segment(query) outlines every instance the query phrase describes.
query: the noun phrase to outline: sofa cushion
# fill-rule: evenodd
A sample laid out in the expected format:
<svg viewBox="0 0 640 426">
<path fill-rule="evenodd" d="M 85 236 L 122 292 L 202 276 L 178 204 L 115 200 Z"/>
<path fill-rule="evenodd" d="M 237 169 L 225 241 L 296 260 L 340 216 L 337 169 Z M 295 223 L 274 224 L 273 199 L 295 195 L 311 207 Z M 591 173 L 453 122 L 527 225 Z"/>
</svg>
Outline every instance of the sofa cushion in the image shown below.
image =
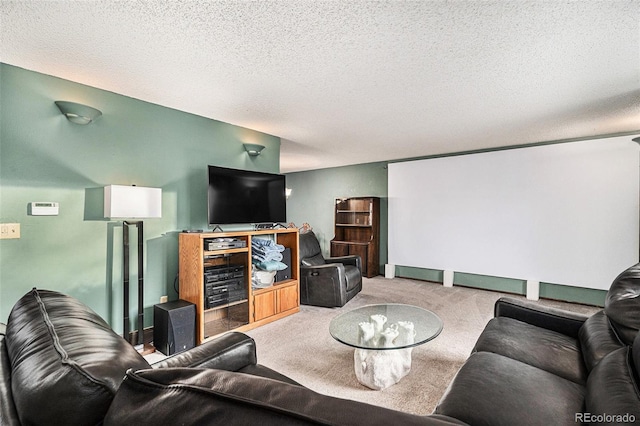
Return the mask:
<svg viewBox="0 0 640 426">
<path fill-rule="evenodd" d="M 587 373 L 578 341 L 569 336 L 507 317 L 499 317 L 490 320 L 475 345 L 474 352 L 493 352 L 528 364 L 580 384 L 586 384 Z"/>
<path fill-rule="evenodd" d="M 11 311 L 7 326 L 7 351 L 12 367 L 11 377 L 13 397 L 21 423 L 26 425 L 51 424 L 51 423 L 72 425 L 97 424 L 102 420 L 128 368 L 149 368 L 148 363 L 122 338 L 112 331 L 108 324 L 93 311 L 73 298 L 56 292 L 33 289 L 19 300 Z"/>
<path fill-rule="evenodd" d="M 432 425 L 463 424 L 458 421 L 444 417 L 426 417 L 408 414 L 358 402 L 321 395 L 305 388 L 271 379 L 236 372 L 208 369 L 156 369 L 133 372 L 129 371 L 106 416 L 104 425 L 165 424 L 168 418 L 185 425 L 218 425 L 231 424 L 235 425 L 268 426 L 320 424 L 343 425 Z"/>
<path fill-rule="evenodd" d="M 603 310 L 593 315 L 585 321 L 579 332 L 579 339 L 581 346 L 584 361 L 588 370 L 591 371 L 605 355 L 624 346 L 611 326 L 607 317 Z"/>
<path fill-rule="evenodd" d="M 587 394 L 585 402 L 586 413 L 600 420 L 597 416 L 603 416 L 599 424 L 612 424 L 633 423 L 640 420 L 640 395 L 638 385 L 638 366 L 640 359 L 633 360 L 636 351 L 640 353 L 640 334 L 633 348 L 634 355 L 629 345 L 612 352 L 604 357 L 594 368 L 589 377 L 587 385 Z M 615 417 L 616 415 L 634 416 L 631 421 Z"/>
<path fill-rule="evenodd" d="M 616 277 L 609 290 L 606 297 L 604 310 L 622 341 L 627 344 L 631 345 L 640 328 L 640 315 L 637 314 L 640 310 L 640 263 L 629 268 Z"/>
<path fill-rule="evenodd" d="M 248 365 L 237 371 L 241 373 L 262 377 L 277 380 L 281 382 L 287 383 L 295 385 L 301 386 L 299 383 L 284 375 L 274 370 L 262 365 L 258 364 L 252 364 Z"/>
<path fill-rule="evenodd" d="M 311 266 L 325 263 L 321 253 L 322 251 L 318 239 L 312 230 L 308 232 L 299 234 L 299 256 L 303 265 L 307 266 Z"/>
<path fill-rule="evenodd" d="M 498 354 L 487 352 L 477 352 L 472 354 L 456 375 L 436 408 L 435 413 L 446 415 L 459 419 L 475 426 L 489 425 L 493 426 L 532 425 L 575 425 L 574 414 L 583 410 L 585 388 L 578 384 L 532 366 Z"/>
<path fill-rule="evenodd" d="M 316 255 L 301 259 L 301 265 L 304 266 L 310 267 L 311 266 L 318 266 L 325 265 L 325 260 L 320 253 Z"/>
</svg>

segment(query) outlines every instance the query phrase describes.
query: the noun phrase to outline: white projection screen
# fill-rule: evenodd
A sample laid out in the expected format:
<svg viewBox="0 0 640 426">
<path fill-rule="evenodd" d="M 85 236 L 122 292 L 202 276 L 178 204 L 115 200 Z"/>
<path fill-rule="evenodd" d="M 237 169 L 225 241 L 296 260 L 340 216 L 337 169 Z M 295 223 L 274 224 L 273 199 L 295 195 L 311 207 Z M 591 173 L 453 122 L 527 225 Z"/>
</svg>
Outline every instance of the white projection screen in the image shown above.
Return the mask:
<svg viewBox="0 0 640 426">
<path fill-rule="evenodd" d="M 628 267 L 638 262 L 639 240 L 639 189 L 640 147 L 627 136 L 403 162 L 389 164 L 388 174 L 389 218 L 389 264 L 461 272 L 606 290 L 617 275 Z"/>
</svg>

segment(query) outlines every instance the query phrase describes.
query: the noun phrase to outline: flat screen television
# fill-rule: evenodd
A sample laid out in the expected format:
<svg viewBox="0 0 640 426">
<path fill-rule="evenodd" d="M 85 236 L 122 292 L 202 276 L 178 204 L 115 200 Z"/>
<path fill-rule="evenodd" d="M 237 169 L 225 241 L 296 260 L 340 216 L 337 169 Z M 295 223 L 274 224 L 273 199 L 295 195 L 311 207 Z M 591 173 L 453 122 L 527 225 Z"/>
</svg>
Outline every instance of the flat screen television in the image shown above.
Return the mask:
<svg viewBox="0 0 640 426">
<path fill-rule="evenodd" d="M 225 224 L 239 224 L 250 223 L 254 224 L 269 223 L 286 223 L 286 209 L 285 176 L 283 175 L 218 167 L 209 165 L 208 170 L 208 221 L 210 226 Z"/>
</svg>

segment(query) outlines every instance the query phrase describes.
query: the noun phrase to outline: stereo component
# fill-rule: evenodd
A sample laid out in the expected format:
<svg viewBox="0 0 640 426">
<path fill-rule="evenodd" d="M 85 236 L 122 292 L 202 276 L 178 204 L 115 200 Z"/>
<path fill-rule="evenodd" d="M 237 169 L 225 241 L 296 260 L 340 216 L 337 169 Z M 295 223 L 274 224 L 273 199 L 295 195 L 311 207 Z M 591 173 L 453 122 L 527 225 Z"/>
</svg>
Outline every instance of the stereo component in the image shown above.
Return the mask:
<svg viewBox="0 0 640 426">
<path fill-rule="evenodd" d="M 235 265 L 206 267 L 204 273 L 204 301 L 205 309 L 210 309 L 216 307 L 243 300 L 248 298 L 247 286 L 245 282 L 244 265 L 239 264 Z"/>
<path fill-rule="evenodd" d="M 291 248 L 286 248 L 282 253 L 283 257 L 282 262 L 287 265 L 286 269 L 276 272 L 275 278 L 275 282 L 278 282 L 286 280 L 291 279 L 292 270 L 291 257 Z"/>
<path fill-rule="evenodd" d="M 204 245 L 207 251 L 225 250 L 235 248 L 242 248 L 246 247 L 246 241 L 242 239 L 228 238 L 217 238 L 213 239 L 208 239 L 204 241 Z"/>
</svg>

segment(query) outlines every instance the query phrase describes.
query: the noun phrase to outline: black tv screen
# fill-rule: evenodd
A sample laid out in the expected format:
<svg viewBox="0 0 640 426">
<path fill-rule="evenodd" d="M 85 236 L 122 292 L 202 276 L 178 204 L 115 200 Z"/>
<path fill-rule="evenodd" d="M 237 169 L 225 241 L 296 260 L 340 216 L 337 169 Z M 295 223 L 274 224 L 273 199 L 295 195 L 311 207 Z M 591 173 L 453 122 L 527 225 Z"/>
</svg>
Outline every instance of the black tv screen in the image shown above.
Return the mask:
<svg viewBox="0 0 640 426">
<path fill-rule="evenodd" d="M 208 219 L 209 225 L 252 223 L 286 223 L 286 209 L 285 176 L 281 175 L 212 166 L 208 166 Z"/>
</svg>

